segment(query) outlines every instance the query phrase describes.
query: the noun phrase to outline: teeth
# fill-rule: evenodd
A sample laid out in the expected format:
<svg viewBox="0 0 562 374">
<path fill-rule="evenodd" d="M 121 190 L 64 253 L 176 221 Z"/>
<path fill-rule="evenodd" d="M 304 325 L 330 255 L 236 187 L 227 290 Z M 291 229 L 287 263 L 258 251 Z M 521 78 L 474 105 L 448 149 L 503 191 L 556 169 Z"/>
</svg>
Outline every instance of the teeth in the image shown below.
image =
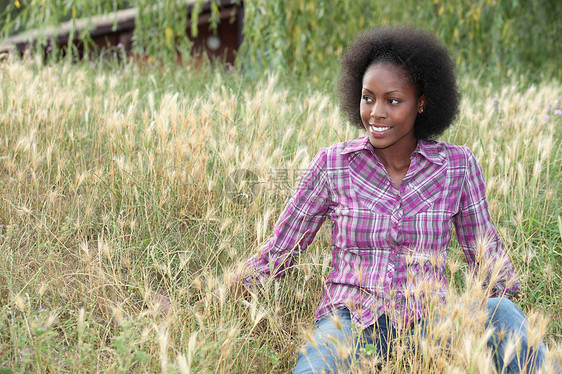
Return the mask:
<svg viewBox="0 0 562 374">
<path fill-rule="evenodd" d="M 381 133 L 391 128 L 389 127 L 376 127 L 371 125 L 370 127 L 373 132 L 377 132 Z"/>
</svg>

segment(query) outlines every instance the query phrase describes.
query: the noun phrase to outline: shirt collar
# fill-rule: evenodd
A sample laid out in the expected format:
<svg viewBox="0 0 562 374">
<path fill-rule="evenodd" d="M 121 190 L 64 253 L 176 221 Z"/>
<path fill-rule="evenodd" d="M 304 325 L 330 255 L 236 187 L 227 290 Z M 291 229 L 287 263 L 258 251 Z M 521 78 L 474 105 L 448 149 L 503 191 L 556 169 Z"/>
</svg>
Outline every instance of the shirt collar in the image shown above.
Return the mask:
<svg viewBox="0 0 562 374">
<path fill-rule="evenodd" d="M 445 162 L 445 157 L 442 151 L 442 143 L 431 140 L 425 140 L 419 139 L 417 146 L 413 153 L 421 155 L 429 161 L 435 164 L 441 165 Z M 349 142 L 346 146 L 339 154 L 347 154 L 365 150 L 367 150 L 374 154 L 374 149 L 369 141 L 367 133 L 362 136 Z"/>
<path fill-rule="evenodd" d="M 358 138 L 348 142 L 347 146 L 339 153 L 342 154 L 347 154 L 355 152 L 362 150 L 368 150 L 372 152 L 374 150 L 372 146 L 369 141 L 368 136 L 369 135 L 365 134 L 364 135 Z"/>
</svg>

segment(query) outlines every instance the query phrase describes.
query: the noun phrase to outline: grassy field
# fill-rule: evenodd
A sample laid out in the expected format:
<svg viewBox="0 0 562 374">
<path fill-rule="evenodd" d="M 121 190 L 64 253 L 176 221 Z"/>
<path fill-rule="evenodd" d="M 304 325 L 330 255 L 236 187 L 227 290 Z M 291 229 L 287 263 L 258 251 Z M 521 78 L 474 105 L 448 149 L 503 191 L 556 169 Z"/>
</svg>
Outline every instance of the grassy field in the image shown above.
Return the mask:
<svg viewBox="0 0 562 374">
<path fill-rule="evenodd" d="M 55 372 L 283 373 L 292 370 L 300 346 L 311 328 L 331 259 L 329 225 L 325 225 L 292 274 L 282 282 L 268 284 L 263 294 L 246 299 L 231 297 L 226 286 L 238 267 L 268 235 L 302 171 L 319 148 L 357 137 L 361 132 L 346 125 L 340 117 L 332 83 L 320 91 L 303 84 L 287 83 L 272 74 L 252 83 L 235 71 L 198 70 L 125 65 L 117 70 L 86 64 L 50 66 L 33 59 L 0 63 L 0 373 Z M 556 358 L 562 362 L 562 221 L 560 207 L 562 104 L 561 83 L 551 80 L 540 85 L 522 87 L 513 82 L 496 87 L 464 75 L 460 80 L 464 96 L 458 123 L 440 139 L 470 146 L 484 169 L 491 214 L 524 286 L 518 304 L 532 320 L 532 338 L 542 336 Z M 485 349 L 480 313 L 469 314 L 467 306 L 483 297 L 477 282 L 465 278 L 466 266 L 460 249 L 454 244 L 449 255 L 451 317 L 430 328 L 427 339 L 418 339 L 419 350 L 409 350 L 406 342 L 399 342 L 394 355 L 383 366 L 382 372 L 491 372 L 490 354 Z M 169 314 L 162 313 L 160 294 L 172 300 Z M 366 370 L 377 361 L 366 351 Z"/>
</svg>

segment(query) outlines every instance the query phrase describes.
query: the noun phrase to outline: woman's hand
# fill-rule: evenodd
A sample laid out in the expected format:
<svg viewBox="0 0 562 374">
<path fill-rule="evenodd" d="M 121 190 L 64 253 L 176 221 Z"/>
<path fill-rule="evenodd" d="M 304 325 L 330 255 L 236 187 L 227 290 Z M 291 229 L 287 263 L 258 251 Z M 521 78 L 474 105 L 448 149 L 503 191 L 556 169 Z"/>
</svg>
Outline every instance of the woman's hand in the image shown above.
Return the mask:
<svg viewBox="0 0 562 374">
<path fill-rule="evenodd" d="M 158 312 L 162 315 L 167 315 L 171 308 L 171 302 L 169 298 L 165 295 L 161 293 L 156 293 L 153 297 L 153 301 L 156 306 Z"/>
</svg>

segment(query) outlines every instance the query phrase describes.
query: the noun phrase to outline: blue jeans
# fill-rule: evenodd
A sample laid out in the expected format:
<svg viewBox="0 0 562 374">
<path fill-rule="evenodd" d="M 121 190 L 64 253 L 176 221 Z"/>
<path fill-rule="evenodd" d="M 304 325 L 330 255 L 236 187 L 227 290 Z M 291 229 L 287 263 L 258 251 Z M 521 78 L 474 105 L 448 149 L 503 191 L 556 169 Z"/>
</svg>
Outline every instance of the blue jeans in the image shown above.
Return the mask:
<svg viewBox="0 0 562 374">
<path fill-rule="evenodd" d="M 545 366 L 545 356 L 548 350 L 542 340 L 537 348 L 529 347 L 529 339 L 527 332 L 529 324 L 523 312 L 514 304 L 509 299 L 503 298 L 490 298 L 487 303 L 488 317 L 485 328 L 493 327 L 493 334 L 488 342 L 488 346 L 492 351 L 496 367 L 500 373 L 504 367 L 506 373 L 519 373 L 525 368 L 525 373 L 532 373 Z M 520 350 L 511 354 L 510 357 L 505 357 L 510 340 L 515 339 L 520 341 Z M 556 362 L 552 362 L 550 367 L 556 373 L 560 373 L 560 367 Z M 510 360 L 509 363 L 505 363 L 505 359 Z"/>
<path fill-rule="evenodd" d="M 307 342 L 299 354 L 294 374 L 311 373 L 334 373 L 345 372 L 353 360 L 358 360 L 361 351 L 367 348 L 374 349 L 376 354 L 383 359 L 387 359 L 392 351 L 392 342 L 397 336 L 396 332 L 384 315 L 379 319 L 375 325 L 360 331 L 352 324 L 350 313 L 346 308 L 338 311 L 333 315 L 324 317 L 317 321 L 312 337 L 313 342 Z M 521 342 L 519 354 L 511 355 L 509 363 L 505 367 L 505 373 L 517 373 L 526 367 L 528 372 L 533 372 L 544 364 L 547 347 L 541 342 L 537 350 L 528 347 L 527 327 L 528 323 L 522 311 L 508 299 L 502 298 L 490 298 L 487 303 L 488 317 L 486 328 L 493 326 L 493 333 L 487 345 L 492 351 L 496 367 L 500 372 L 503 370 L 507 345 L 511 336 L 518 336 Z M 553 363 L 556 372 L 560 372 L 559 365 Z"/>
</svg>

